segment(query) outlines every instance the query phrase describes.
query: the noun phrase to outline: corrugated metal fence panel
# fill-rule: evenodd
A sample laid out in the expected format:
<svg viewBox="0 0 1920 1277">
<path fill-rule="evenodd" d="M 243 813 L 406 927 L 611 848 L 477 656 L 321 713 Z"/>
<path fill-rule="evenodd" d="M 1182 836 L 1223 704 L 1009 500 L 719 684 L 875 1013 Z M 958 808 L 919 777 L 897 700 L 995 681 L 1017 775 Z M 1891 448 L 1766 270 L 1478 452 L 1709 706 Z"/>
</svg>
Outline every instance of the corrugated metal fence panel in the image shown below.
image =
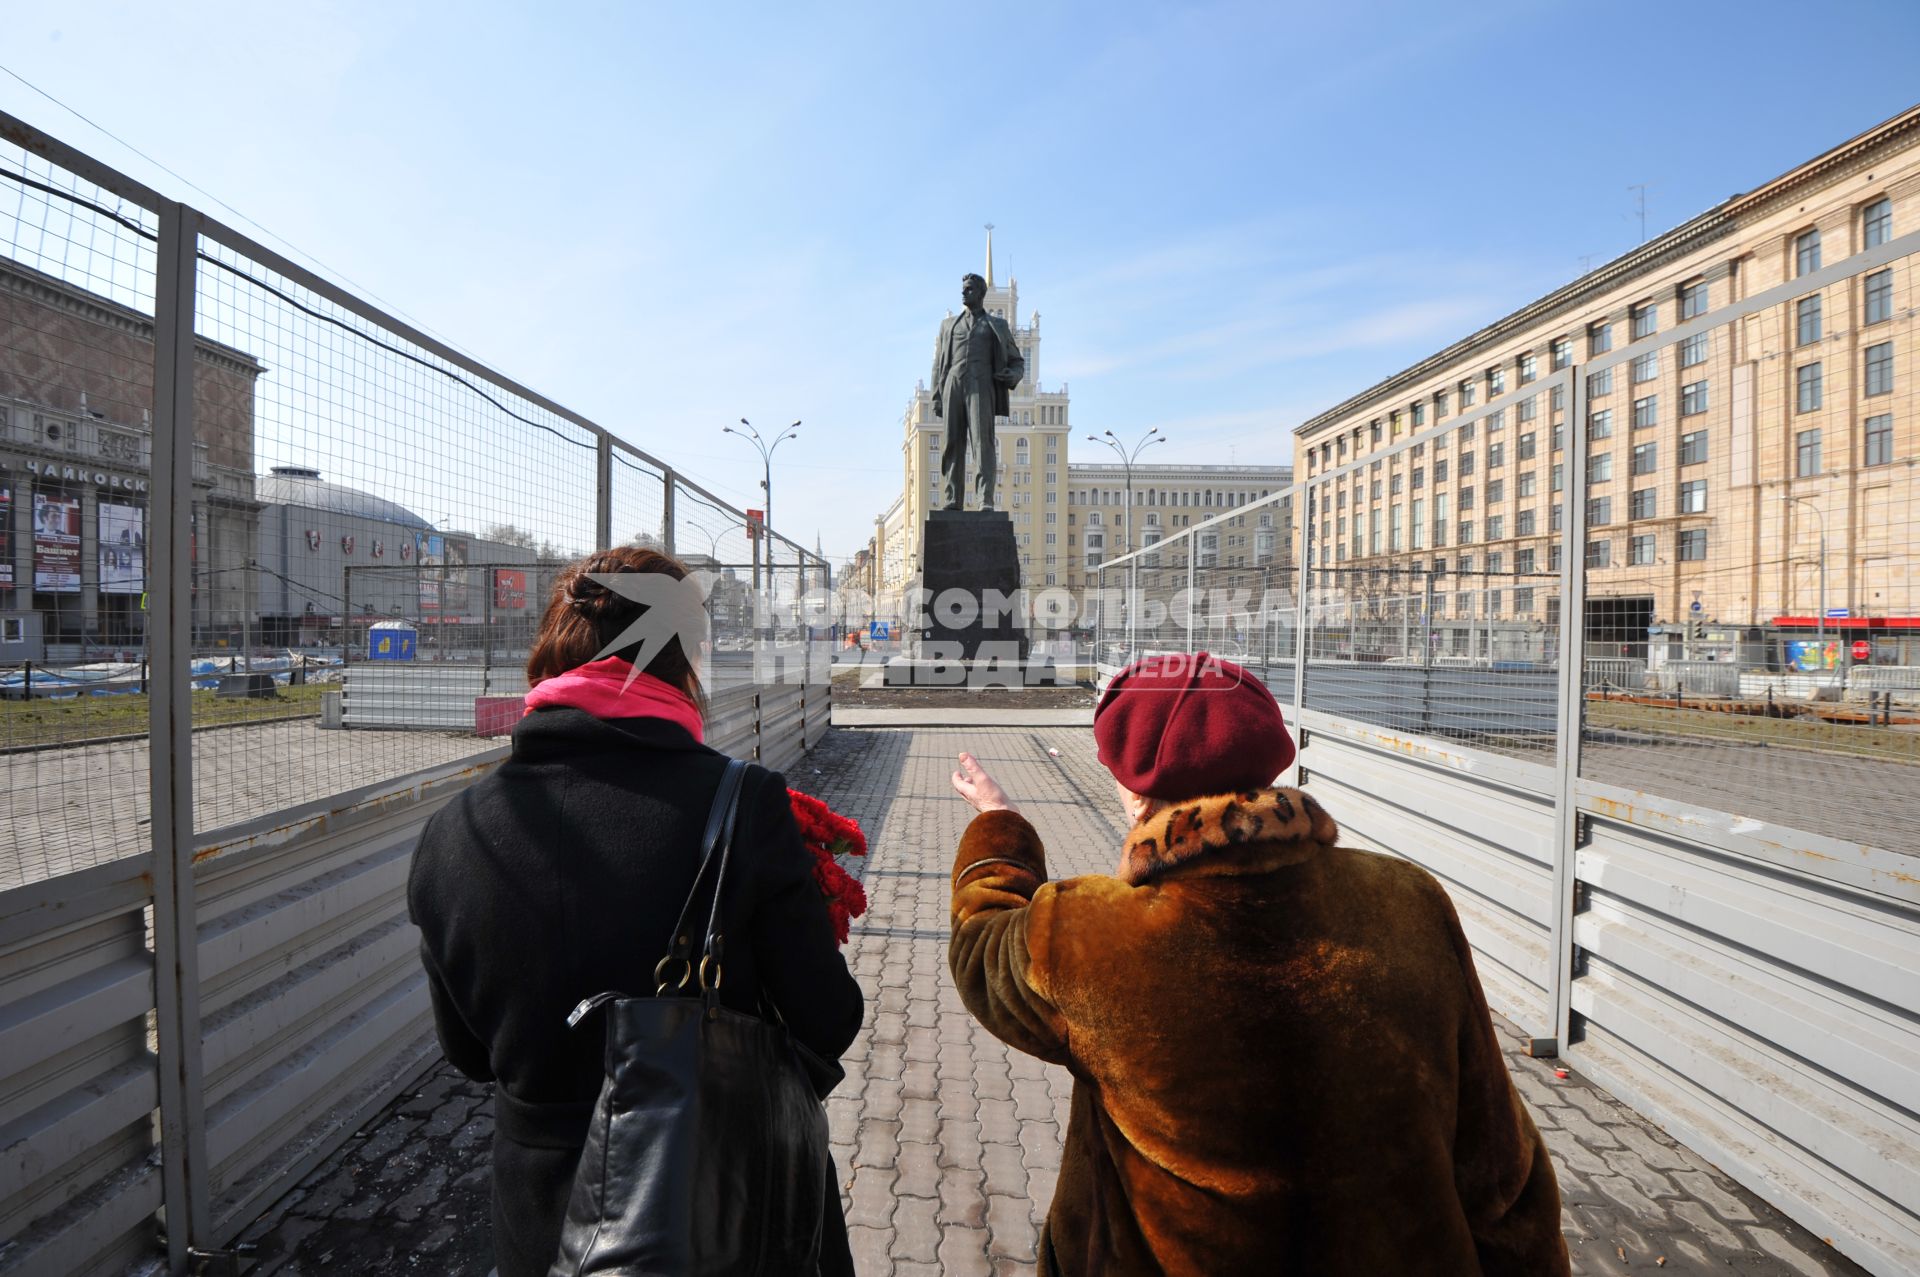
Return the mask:
<svg viewBox="0 0 1920 1277">
<path fill-rule="evenodd" d="M 1653 672 L 1658 689 L 1664 691 L 1681 691 L 1686 694 L 1734 697 L 1741 695 L 1740 667 L 1730 662 L 1690 661 L 1669 661 Z"/>
<path fill-rule="evenodd" d="M 760 761 L 769 768 L 783 772 L 793 767 L 804 754 L 802 688 L 799 684 L 777 683 L 761 687 L 759 692 L 760 712 Z"/>
<path fill-rule="evenodd" d="M 142 855 L 16 888 L 0 896 L 0 1238 L 0 1273 L 58 1275 L 115 1270 L 153 1251 L 161 1188 L 152 1117 L 158 1102 L 157 1062 L 148 1037 L 148 1018 L 154 1006 L 153 961 L 144 918 L 151 891 L 148 856 Z"/>
<path fill-rule="evenodd" d="M 405 785 L 370 790 L 202 853 L 196 867 L 208 1148 L 213 1171 L 215 1231 L 230 1237 L 437 1057 L 416 931 L 407 919 L 405 887 L 412 850 L 429 815 L 494 764 L 490 761 L 427 773 Z"/>
<path fill-rule="evenodd" d="M 478 697 L 522 695 L 528 690 L 523 669 L 518 667 L 410 662 L 360 662 L 348 667 L 343 678 L 342 719 L 347 728 L 404 728 L 420 730 L 472 731 L 474 726 L 474 702 Z"/>
<path fill-rule="evenodd" d="M 758 698 L 756 689 L 749 684 L 714 692 L 709 696 L 705 737 L 708 746 L 731 756 L 746 759 L 756 759 L 758 746 Z"/>
<path fill-rule="evenodd" d="M 1545 738 L 1553 736 L 1557 718 L 1557 674 L 1550 668 L 1500 670 L 1446 666 L 1394 665 L 1337 661 L 1309 661 L 1306 682 L 1306 707 L 1380 726 L 1398 733 Z"/>
<path fill-rule="evenodd" d="M 804 689 L 804 748 L 809 751 L 817 745 L 828 729 L 831 719 L 831 683 L 829 678 L 818 682 L 809 682 Z"/>
<path fill-rule="evenodd" d="M 1341 826 L 1343 844 L 1410 858 L 1434 874 L 1448 889 L 1477 958 L 1480 977 L 1493 1009 L 1535 1034 L 1548 1033 L 1551 974 L 1550 950 L 1554 811 L 1552 769 L 1457 748 L 1438 740 L 1394 734 L 1308 709 L 1300 717 L 1308 738 L 1298 763 L 1307 773 L 1306 787 Z"/>
<path fill-rule="evenodd" d="M 1575 861 L 1583 893 L 1572 936 L 1580 954 L 1572 993 L 1579 1020 L 1568 1056 L 1599 1081 L 1756 1191 L 1885 1273 L 1920 1270 L 1920 856 L 1839 843 L 1581 782 L 1581 808 L 1592 816 L 1591 837 Z"/>
</svg>

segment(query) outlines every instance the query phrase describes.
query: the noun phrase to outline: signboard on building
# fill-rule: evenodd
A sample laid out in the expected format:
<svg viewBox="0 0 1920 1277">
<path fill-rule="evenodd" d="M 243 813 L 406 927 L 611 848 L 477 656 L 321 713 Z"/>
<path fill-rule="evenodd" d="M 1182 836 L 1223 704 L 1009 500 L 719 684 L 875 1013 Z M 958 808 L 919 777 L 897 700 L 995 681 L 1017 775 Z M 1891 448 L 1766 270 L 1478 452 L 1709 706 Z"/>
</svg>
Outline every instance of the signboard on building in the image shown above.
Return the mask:
<svg viewBox="0 0 1920 1277">
<path fill-rule="evenodd" d="M 80 498 L 56 493 L 35 492 L 34 500 L 34 590 L 48 593 L 77 593 L 80 589 Z"/>
<path fill-rule="evenodd" d="M 464 614 L 469 604 L 469 576 L 468 569 L 470 543 L 465 538 L 445 537 L 444 583 L 440 601 L 444 611 L 455 614 Z"/>
<path fill-rule="evenodd" d="M 12 590 L 14 586 L 14 573 L 11 540 L 12 516 L 11 506 L 12 490 L 10 485 L 0 482 L 0 590 Z"/>
<path fill-rule="evenodd" d="M 494 575 L 494 605 L 497 610 L 523 610 L 527 607 L 526 588 L 526 574 L 525 570 L 505 569 L 496 569 Z"/>
<path fill-rule="evenodd" d="M 1811 673 L 1835 670 L 1839 666 L 1841 643 L 1836 640 L 1797 640 L 1786 643 L 1787 664 L 1796 672 Z"/>
<path fill-rule="evenodd" d="M 145 589 L 145 557 L 144 512 L 140 507 L 101 501 L 98 506 L 97 520 L 98 526 L 99 587 L 102 593 L 137 594 Z"/>
</svg>

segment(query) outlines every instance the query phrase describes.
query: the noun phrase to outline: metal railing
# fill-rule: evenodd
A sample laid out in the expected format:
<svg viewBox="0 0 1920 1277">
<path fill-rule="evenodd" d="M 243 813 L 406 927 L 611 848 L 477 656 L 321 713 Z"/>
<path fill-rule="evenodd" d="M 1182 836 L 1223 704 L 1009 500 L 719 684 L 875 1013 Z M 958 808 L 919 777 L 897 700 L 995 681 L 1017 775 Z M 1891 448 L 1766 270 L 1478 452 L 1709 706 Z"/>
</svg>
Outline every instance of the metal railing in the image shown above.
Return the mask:
<svg viewBox="0 0 1920 1277">
<path fill-rule="evenodd" d="M 0 633 L 0 736 L 0 1008 L 0 1274 L 108 1271 L 162 1255 L 173 1273 L 221 1246 L 434 1058 L 429 1013 L 403 891 L 412 844 L 432 811 L 507 753 L 488 702 L 515 691 L 554 563 L 613 543 L 658 547 L 704 573 L 714 637 L 709 738 L 717 748 L 789 767 L 827 726 L 829 643 L 809 599 L 831 592 L 829 566 L 658 458 L 192 207 L 171 200 L 14 117 L 0 118 L 0 288 L 21 322 L 0 334 L 0 584 L 22 601 Z M 394 662 L 369 660 L 370 631 L 384 621 L 410 622 L 420 643 Z M 47 670 L 46 653 L 81 655 L 87 670 Z"/>
</svg>

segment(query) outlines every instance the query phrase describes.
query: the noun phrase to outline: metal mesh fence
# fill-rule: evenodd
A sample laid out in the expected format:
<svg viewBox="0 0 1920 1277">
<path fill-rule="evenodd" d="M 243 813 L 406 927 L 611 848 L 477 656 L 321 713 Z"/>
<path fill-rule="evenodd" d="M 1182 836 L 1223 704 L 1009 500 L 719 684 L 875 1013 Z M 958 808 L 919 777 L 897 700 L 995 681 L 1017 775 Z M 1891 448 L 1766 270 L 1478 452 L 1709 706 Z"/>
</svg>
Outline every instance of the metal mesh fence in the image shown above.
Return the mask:
<svg viewBox="0 0 1920 1277">
<path fill-rule="evenodd" d="M 9 141 L 0 145 L 0 889 L 139 850 L 146 841 L 148 750 L 142 615 L 153 386 L 157 216 Z"/>
<path fill-rule="evenodd" d="M 1914 257 L 1865 254 L 1822 267 L 1818 239 L 1801 238 L 1790 255 L 1754 263 L 1737 298 L 1731 280 L 1705 280 L 1697 317 L 1656 298 L 1633 310 L 1643 337 L 1591 363 L 1582 777 L 1726 811 L 1757 812 L 1792 828 L 1887 847 L 1909 846 L 1920 809 L 1920 596 L 1915 573 L 1920 504 L 1915 485 Z M 1849 228 L 1858 246 L 1869 239 L 1864 224 Z M 1795 793 L 1794 811 L 1781 811 L 1780 794 Z"/>
<path fill-rule="evenodd" d="M 690 486 L 657 461 L 231 231 L 206 222 L 193 242 L 192 487 L 179 519 L 188 545 L 186 668 L 158 669 L 149 619 L 156 433 L 156 305 L 171 314 L 159 275 L 160 200 L 111 174 L 136 203 L 12 143 L 0 147 L 0 769 L 0 889 L 135 853 L 151 842 L 149 703 L 156 681 L 177 688 L 190 708 L 193 827 L 200 835 L 496 749 L 525 690 L 524 663 L 556 571 L 605 540 L 678 550 L 704 578 L 716 652 L 734 683 L 804 679 L 828 616 L 802 602 L 827 577 L 816 556 L 777 538 L 749 539 L 744 514 Z M 788 644 L 787 660 L 754 659 L 755 639 Z M 756 625 L 755 584 L 768 604 Z"/>
</svg>

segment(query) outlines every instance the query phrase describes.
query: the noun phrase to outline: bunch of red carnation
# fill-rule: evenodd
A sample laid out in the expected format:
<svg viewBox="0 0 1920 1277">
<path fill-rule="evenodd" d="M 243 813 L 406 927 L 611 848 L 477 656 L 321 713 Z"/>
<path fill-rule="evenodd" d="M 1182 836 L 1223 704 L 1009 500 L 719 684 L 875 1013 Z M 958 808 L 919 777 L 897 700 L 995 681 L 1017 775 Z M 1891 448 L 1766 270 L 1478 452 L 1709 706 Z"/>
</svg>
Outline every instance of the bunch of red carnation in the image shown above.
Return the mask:
<svg viewBox="0 0 1920 1277">
<path fill-rule="evenodd" d="M 867 854 L 867 841 L 858 823 L 833 811 L 821 800 L 789 788 L 790 805 L 804 843 L 813 856 L 815 879 L 826 901 L 838 943 L 844 945 L 850 935 L 850 920 L 865 914 L 868 901 L 862 884 L 848 873 L 838 860 L 839 856 Z"/>
</svg>

